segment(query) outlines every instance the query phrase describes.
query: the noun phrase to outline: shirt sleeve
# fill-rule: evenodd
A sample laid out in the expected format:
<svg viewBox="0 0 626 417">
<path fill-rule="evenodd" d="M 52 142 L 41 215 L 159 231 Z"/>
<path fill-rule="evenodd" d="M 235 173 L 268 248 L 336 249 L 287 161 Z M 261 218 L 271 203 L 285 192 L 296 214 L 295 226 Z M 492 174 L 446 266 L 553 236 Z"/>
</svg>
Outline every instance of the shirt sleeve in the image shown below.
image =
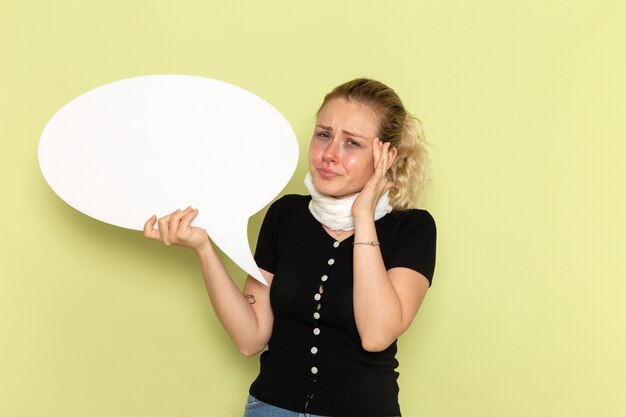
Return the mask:
<svg viewBox="0 0 626 417">
<path fill-rule="evenodd" d="M 278 200 L 271 205 L 266 214 L 262 223 L 257 242 L 254 258 L 258 267 L 273 274 L 275 270 L 277 263 L 276 236 Z"/>
<path fill-rule="evenodd" d="M 387 270 L 396 267 L 405 267 L 416 271 L 425 276 L 431 285 L 434 273 L 436 253 L 436 225 L 432 216 L 426 210 L 417 210 L 412 212 L 405 226 L 402 231 L 398 231 L 398 241 L 388 259 L 387 263 Z"/>
</svg>

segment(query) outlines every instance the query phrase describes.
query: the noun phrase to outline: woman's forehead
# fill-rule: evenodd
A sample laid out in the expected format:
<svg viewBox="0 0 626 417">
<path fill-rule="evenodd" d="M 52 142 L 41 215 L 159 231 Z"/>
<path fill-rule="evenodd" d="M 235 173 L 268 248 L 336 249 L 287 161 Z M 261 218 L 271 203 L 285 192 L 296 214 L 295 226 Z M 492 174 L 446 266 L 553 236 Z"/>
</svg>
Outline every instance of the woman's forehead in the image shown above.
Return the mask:
<svg viewBox="0 0 626 417">
<path fill-rule="evenodd" d="M 331 130 L 341 129 L 366 134 L 375 134 L 378 129 L 378 114 L 369 106 L 359 102 L 346 100 L 342 98 L 337 98 L 328 101 L 319 111 L 316 125 Z"/>
</svg>

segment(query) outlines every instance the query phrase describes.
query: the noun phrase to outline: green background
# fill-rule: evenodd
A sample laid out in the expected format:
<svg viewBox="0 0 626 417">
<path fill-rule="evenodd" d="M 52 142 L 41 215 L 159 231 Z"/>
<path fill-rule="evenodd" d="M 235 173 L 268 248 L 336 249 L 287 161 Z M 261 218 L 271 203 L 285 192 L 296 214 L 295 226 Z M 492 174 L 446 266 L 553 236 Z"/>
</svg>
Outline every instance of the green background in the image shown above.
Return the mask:
<svg viewBox="0 0 626 417">
<path fill-rule="evenodd" d="M 68 207 L 46 186 L 37 164 L 38 138 L 45 124 L 58 108 L 83 92 L 117 79 L 156 73 L 194 74 L 223 80 L 248 89 L 273 104 L 292 123 L 302 147 L 298 170 L 285 192 L 305 193 L 301 181 L 306 169 L 306 150 L 320 98 L 334 85 L 357 76 L 372 76 L 395 87 L 409 109 L 421 118 L 433 149 L 434 177 L 425 206 L 438 222 L 438 261 L 434 284 L 412 327 L 399 341 L 401 404 L 405 416 L 525 417 L 532 416 L 623 416 L 626 384 L 626 219 L 626 125 L 626 7 L 622 1 L 491 0 L 397 1 L 150 1 L 146 0 L 72 1 L 0 1 L 0 223 L 0 416 L 241 416 L 248 386 L 258 371 L 258 358 L 243 359 L 213 315 L 193 253 L 180 248 L 165 248 L 136 233 L 97 222 Z M 252 219 L 249 229 L 253 248 L 262 213 Z M 229 263 L 237 282 L 243 283 L 243 274 Z"/>
</svg>

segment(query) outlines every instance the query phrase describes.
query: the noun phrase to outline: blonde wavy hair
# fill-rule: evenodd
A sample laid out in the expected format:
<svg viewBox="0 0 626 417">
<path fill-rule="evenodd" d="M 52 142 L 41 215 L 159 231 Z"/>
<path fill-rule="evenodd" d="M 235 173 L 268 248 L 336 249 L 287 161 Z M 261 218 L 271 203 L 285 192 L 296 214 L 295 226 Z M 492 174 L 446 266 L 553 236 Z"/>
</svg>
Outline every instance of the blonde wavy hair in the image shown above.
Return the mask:
<svg viewBox="0 0 626 417">
<path fill-rule="evenodd" d="M 418 207 L 423 197 L 423 192 L 430 178 L 430 160 L 426 142 L 420 121 L 406 111 L 399 97 L 394 90 L 382 83 L 373 79 L 359 78 L 347 82 L 336 87 L 325 96 L 318 113 L 328 101 L 338 98 L 354 101 L 366 105 L 372 109 L 378 117 L 379 138 L 384 142 L 390 142 L 392 147 L 396 147 L 397 155 L 387 175 L 389 180 L 393 181 L 396 186 L 389 191 L 390 203 L 395 210 L 404 210 Z"/>
</svg>

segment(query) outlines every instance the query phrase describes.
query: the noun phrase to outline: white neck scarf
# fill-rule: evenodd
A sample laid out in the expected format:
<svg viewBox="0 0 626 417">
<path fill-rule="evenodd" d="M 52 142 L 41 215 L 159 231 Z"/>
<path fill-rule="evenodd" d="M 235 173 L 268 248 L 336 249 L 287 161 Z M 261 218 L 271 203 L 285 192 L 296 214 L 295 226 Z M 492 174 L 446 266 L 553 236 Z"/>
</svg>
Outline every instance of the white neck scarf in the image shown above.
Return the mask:
<svg viewBox="0 0 626 417">
<path fill-rule="evenodd" d="M 352 196 L 339 199 L 322 194 L 314 187 L 311 174 L 307 173 L 304 182 L 312 198 L 309 204 L 309 209 L 314 218 L 323 225 L 334 231 L 349 231 L 354 230 L 354 221 L 351 210 L 354 202 L 358 194 Z M 374 218 L 375 222 L 393 210 L 389 201 L 387 190 L 380 198 L 375 209 Z"/>
</svg>

